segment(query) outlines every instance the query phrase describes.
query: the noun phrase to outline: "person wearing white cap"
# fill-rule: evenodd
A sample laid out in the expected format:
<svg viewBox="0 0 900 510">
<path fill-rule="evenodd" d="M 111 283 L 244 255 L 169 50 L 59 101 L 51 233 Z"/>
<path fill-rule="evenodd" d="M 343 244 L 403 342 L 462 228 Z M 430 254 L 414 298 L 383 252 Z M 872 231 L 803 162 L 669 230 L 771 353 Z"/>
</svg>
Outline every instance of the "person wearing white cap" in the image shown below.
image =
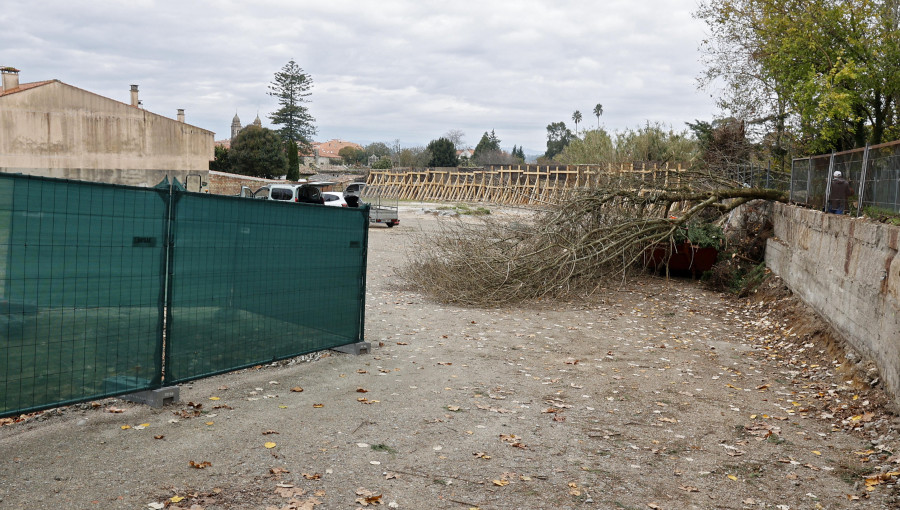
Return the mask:
<svg viewBox="0 0 900 510">
<path fill-rule="evenodd" d="M 840 171 L 834 171 L 833 178 L 831 185 L 828 206 L 828 212 L 836 214 L 843 214 L 847 207 L 847 201 L 848 197 L 853 196 L 854 192 L 848 180 L 844 179 Z"/>
</svg>

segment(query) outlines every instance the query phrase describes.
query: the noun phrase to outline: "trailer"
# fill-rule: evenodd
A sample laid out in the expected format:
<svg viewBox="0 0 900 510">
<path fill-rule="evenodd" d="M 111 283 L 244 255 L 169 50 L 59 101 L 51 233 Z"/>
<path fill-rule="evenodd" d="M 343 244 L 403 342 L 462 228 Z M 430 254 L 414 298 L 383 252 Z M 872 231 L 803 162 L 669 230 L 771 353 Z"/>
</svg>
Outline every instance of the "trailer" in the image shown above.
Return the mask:
<svg viewBox="0 0 900 510">
<path fill-rule="evenodd" d="M 392 227 L 400 224 L 398 209 L 399 211 L 399 200 L 386 198 L 376 191 L 362 183 L 353 183 L 345 188 L 344 192 L 345 196 L 359 196 L 361 202 L 369 205 L 369 220 L 370 224 L 383 224 L 388 227 Z"/>
</svg>

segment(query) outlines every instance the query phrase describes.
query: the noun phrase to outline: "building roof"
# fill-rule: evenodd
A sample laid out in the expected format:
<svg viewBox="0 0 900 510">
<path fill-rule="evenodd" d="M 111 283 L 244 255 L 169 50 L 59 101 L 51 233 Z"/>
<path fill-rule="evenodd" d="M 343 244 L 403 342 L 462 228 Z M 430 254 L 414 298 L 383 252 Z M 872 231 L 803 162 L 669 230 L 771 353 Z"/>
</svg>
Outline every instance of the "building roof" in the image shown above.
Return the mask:
<svg viewBox="0 0 900 510">
<path fill-rule="evenodd" d="M 45 80 L 47 81 L 34 82 L 21 84 L 16 88 L 8 90 L 0 90 L 0 96 L 12 94 L 44 85 L 57 81 L 59 80 Z"/>
<path fill-rule="evenodd" d="M 63 86 L 72 88 L 83 92 L 89 94 L 100 97 L 106 100 L 118 103 L 131 107 L 130 104 L 114 99 L 68 84 L 57 79 L 20 84 L 16 88 L 5 90 L 0 90 L 0 97 L 8 96 L 20 92 L 25 91 L 53 83 L 58 83 Z M 174 122 L 181 122 L 179 121 L 147 110 L 143 110 L 148 113 Z M 212 131 L 182 121 L 183 124 L 192 126 L 198 129 L 212 133 Z"/>
<path fill-rule="evenodd" d="M 361 150 L 364 148 L 360 145 L 349 141 L 335 139 L 325 142 L 312 142 L 313 150 L 317 152 L 319 157 L 336 158 L 340 158 L 339 151 L 345 147 L 353 147 Z"/>
</svg>

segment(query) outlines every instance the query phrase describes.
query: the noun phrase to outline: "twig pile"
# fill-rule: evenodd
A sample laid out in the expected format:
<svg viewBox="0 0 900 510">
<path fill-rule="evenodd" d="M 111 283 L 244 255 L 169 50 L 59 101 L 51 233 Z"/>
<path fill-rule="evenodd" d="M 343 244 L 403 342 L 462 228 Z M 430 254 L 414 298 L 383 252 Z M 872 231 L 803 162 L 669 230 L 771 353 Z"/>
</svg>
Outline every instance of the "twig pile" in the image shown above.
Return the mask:
<svg viewBox="0 0 900 510">
<path fill-rule="evenodd" d="M 536 215 L 526 224 L 509 224 L 486 218 L 482 223 L 447 222 L 437 233 L 423 236 L 405 274 L 413 284 L 439 301 L 478 306 L 487 306 L 594 292 L 612 277 L 625 277 L 630 271 L 643 266 L 645 250 L 658 244 L 671 242 L 677 230 L 700 217 L 719 216 L 752 199 L 785 200 L 778 191 L 734 187 L 724 188 L 666 191 L 642 189 L 637 182 L 621 183 L 614 188 L 588 189 L 573 193 L 568 201 Z"/>
</svg>

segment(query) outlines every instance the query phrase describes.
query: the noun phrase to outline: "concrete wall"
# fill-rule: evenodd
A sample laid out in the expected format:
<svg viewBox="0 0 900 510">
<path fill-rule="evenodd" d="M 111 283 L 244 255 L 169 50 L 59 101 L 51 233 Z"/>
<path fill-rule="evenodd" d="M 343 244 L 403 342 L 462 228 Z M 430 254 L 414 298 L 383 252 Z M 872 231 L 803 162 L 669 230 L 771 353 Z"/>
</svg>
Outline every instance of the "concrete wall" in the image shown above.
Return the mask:
<svg viewBox="0 0 900 510">
<path fill-rule="evenodd" d="M 0 97 L 0 171 L 64 178 L 144 186 L 155 185 L 167 175 L 171 178 L 177 176 L 181 182 L 188 173 L 200 173 L 205 181 L 209 163 L 214 157 L 214 133 L 206 130 L 74 87 L 57 81 Z"/>
<path fill-rule="evenodd" d="M 876 363 L 886 387 L 896 400 L 900 399 L 900 258 L 897 254 L 900 243 L 900 228 L 861 218 L 839 216 L 783 204 L 776 204 L 773 216 L 775 235 L 767 244 L 766 264 L 786 282 L 787 286 L 822 317 L 852 346 L 863 356 Z"/>
</svg>

